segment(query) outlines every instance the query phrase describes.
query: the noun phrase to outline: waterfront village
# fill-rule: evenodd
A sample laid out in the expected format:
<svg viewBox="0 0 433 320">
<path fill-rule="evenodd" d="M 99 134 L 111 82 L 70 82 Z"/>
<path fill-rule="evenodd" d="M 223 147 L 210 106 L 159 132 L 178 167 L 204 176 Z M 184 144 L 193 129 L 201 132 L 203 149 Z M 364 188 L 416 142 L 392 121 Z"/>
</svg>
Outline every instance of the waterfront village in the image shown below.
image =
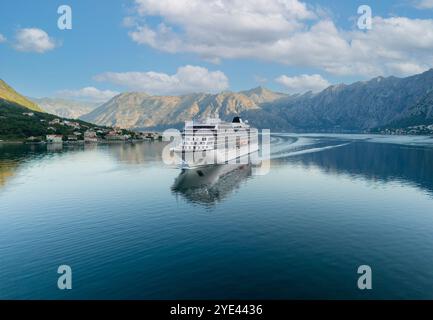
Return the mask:
<svg viewBox="0 0 433 320">
<path fill-rule="evenodd" d="M 411 126 L 404 128 L 389 128 L 379 129 L 377 133 L 388 135 L 432 135 L 433 133 L 433 125 L 419 125 L 415 126 Z"/>
<path fill-rule="evenodd" d="M 116 127 L 107 127 L 93 126 L 81 122 L 56 118 L 48 122 L 47 133 L 44 137 L 36 137 L 32 136 L 26 139 L 26 143 L 67 143 L 71 144 L 90 143 L 113 142 L 151 141 L 158 140 L 162 140 L 162 135 L 157 132 L 146 132 L 132 131 Z M 47 121 L 42 119 L 39 121 Z"/>
</svg>

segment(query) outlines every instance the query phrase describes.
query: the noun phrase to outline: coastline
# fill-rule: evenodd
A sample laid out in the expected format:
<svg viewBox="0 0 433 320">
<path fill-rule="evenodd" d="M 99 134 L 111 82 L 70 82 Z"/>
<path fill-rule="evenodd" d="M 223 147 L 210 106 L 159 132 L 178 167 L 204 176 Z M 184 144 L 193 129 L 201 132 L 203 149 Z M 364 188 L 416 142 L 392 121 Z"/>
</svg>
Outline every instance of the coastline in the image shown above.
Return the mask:
<svg viewBox="0 0 433 320">
<path fill-rule="evenodd" d="M 9 145 L 17 144 L 38 145 L 76 145 L 113 144 L 122 144 L 146 142 L 163 141 L 162 139 L 150 139 L 146 138 L 146 139 L 115 140 L 102 140 L 95 142 L 87 142 L 83 140 L 77 141 L 64 141 L 61 143 L 55 143 L 43 141 L 37 142 L 31 142 L 23 140 L 0 140 L 0 145 L 4 144 L 4 145 L 8 144 Z M 275 132 L 271 132 L 271 135 L 285 134 L 308 135 L 321 135 L 325 136 L 330 135 L 355 135 L 385 137 L 423 137 L 433 139 L 433 134 L 390 134 L 375 132 L 361 132 L 357 133 L 337 132 L 285 132 L 277 131 Z"/>
<path fill-rule="evenodd" d="M 44 141 L 34 142 L 23 140 L 0 140 L 0 144 L 16 144 L 39 145 L 82 145 L 89 144 L 87 145 L 98 144 L 118 144 L 125 143 L 123 144 L 134 143 L 147 142 L 162 141 L 162 139 L 139 139 L 119 140 L 100 140 L 96 142 L 92 141 L 87 141 L 82 140 L 78 141 L 65 141 L 57 143 L 49 142 Z"/>
</svg>

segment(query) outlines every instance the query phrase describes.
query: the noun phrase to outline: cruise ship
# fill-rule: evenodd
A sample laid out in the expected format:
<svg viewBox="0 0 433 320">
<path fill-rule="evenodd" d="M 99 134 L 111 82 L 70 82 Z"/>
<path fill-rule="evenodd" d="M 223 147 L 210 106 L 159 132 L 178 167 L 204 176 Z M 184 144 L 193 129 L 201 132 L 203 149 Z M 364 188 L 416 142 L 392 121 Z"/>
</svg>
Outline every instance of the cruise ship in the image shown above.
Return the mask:
<svg viewBox="0 0 433 320">
<path fill-rule="evenodd" d="M 250 126 L 246 120 L 245 122 L 239 117 L 234 117 L 232 122 L 225 122 L 218 118 L 208 118 L 203 121 L 187 121 L 181 136 L 181 143 L 172 149 L 180 160 L 181 168 L 191 168 L 200 166 L 241 162 L 239 159 L 245 159 L 250 154 L 258 151 L 258 130 Z"/>
</svg>

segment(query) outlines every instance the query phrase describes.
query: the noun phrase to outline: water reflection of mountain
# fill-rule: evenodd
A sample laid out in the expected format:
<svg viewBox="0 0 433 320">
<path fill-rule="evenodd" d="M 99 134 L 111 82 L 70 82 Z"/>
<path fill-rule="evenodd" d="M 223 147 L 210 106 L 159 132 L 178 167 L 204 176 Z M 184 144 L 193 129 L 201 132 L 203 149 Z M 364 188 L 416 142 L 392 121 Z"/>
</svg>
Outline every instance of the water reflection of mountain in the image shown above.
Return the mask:
<svg viewBox="0 0 433 320">
<path fill-rule="evenodd" d="M 178 177 L 176 179 L 172 188 L 173 193 L 181 195 L 189 201 L 200 204 L 210 205 L 222 201 L 232 193 L 235 189 L 239 188 L 241 182 L 251 176 L 252 172 L 252 166 L 249 164 L 229 164 L 225 165 L 218 165 L 208 166 L 196 169 L 182 170 Z"/>
<path fill-rule="evenodd" d="M 0 144 L 0 188 L 2 188 L 14 178 L 17 175 L 18 171 L 25 167 L 29 163 L 48 156 L 49 157 L 66 152 L 60 143 L 60 145 L 24 144 Z"/>
<path fill-rule="evenodd" d="M 18 166 L 17 162 L 6 161 L 0 160 L 0 188 L 2 188 L 7 182 L 9 180 L 14 176 Z"/>
<path fill-rule="evenodd" d="M 327 151 L 306 154 L 285 159 L 287 161 L 300 163 L 306 166 L 316 166 L 329 173 L 342 173 L 354 176 L 361 176 L 367 179 L 388 182 L 386 181 L 397 180 L 409 182 L 421 188 L 433 193 L 433 149 L 430 147 L 410 146 L 382 143 L 354 142 L 343 147 L 326 150 Z M 281 159 L 276 162 L 284 161 Z"/>
<path fill-rule="evenodd" d="M 25 162 L 28 157 L 25 151 L 26 146 L 18 144 L 0 144 L 0 188 L 3 188 L 16 174 L 21 164 Z M 33 154 L 37 151 L 38 147 L 33 148 L 29 148 L 28 153 Z"/>
</svg>

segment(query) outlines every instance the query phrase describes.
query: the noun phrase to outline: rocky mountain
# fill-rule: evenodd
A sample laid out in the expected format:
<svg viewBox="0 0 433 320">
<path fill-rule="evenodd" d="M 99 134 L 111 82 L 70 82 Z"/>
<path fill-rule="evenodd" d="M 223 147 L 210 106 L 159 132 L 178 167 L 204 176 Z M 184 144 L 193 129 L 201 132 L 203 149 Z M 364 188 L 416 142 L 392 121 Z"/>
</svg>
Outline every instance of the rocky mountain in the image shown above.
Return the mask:
<svg viewBox="0 0 433 320">
<path fill-rule="evenodd" d="M 280 117 L 286 120 L 288 127 L 293 127 L 298 130 L 309 131 L 361 131 L 385 125 L 402 118 L 407 114 L 407 110 L 419 101 L 433 89 L 433 68 L 425 73 L 405 78 L 387 77 L 389 78 L 378 77 L 369 81 L 359 82 L 349 85 L 339 85 L 331 86 L 317 94 L 308 94 L 296 97 L 281 106 L 271 106 L 267 108 L 269 112 L 276 113 Z"/>
<path fill-rule="evenodd" d="M 433 90 L 433 69 L 420 74 L 405 78 L 389 77 L 378 77 L 368 81 L 362 81 L 347 85 L 343 84 L 331 86 L 318 93 L 309 92 L 301 95 L 289 95 L 273 92 L 263 87 L 237 93 L 225 92 L 218 94 L 194 94 L 176 97 L 151 96 L 144 93 L 127 93 L 119 95 L 83 117 L 83 120 L 102 125 L 136 128 L 161 129 L 169 127 L 180 127 L 185 120 L 201 118 L 213 114 L 218 114 L 220 118 L 228 120 L 238 114 L 258 128 L 269 128 L 280 131 L 324 131 L 343 132 L 352 131 L 357 132 L 385 126 L 409 117 L 420 110 L 431 110 L 431 100 L 430 95 Z"/>
<path fill-rule="evenodd" d="M 17 92 L 5 82 L 4 81 L 0 79 L 0 99 L 14 103 L 18 104 L 26 108 L 34 111 L 43 112 L 43 110 L 35 103 Z"/>
<path fill-rule="evenodd" d="M 125 128 L 157 128 L 178 127 L 185 121 L 193 118 L 197 119 L 212 115 L 218 114 L 222 119 L 229 119 L 234 115 L 243 113 L 247 111 L 259 110 L 260 106 L 254 99 L 264 99 L 255 94 L 255 98 L 251 98 L 241 93 L 225 92 L 218 94 L 194 94 L 179 96 L 153 96 L 143 93 L 127 93 L 121 94 L 115 97 L 108 102 L 86 115 L 81 117 L 82 120 L 102 125 L 113 126 L 117 126 Z"/>
<path fill-rule="evenodd" d="M 77 119 L 81 116 L 86 114 L 92 111 L 102 103 L 96 103 L 92 102 L 71 100 L 55 98 L 46 98 L 28 98 L 40 106 L 48 113 L 56 115 L 60 117 L 72 119 Z"/>
<path fill-rule="evenodd" d="M 403 114 L 401 118 L 390 124 L 389 127 L 399 128 L 403 128 L 412 126 L 423 125 L 433 125 L 433 90 L 432 90 L 423 97 Z"/>
<path fill-rule="evenodd" d="M 253 101 L 257 104 L 270 103 L 287 97 L 288 95 L 283 93 L 275 92 L 263 87 L 259 87 L 246 91 L 242 91 L 238 94 L 241 94 L 247 97 Z"/>
</svg>

